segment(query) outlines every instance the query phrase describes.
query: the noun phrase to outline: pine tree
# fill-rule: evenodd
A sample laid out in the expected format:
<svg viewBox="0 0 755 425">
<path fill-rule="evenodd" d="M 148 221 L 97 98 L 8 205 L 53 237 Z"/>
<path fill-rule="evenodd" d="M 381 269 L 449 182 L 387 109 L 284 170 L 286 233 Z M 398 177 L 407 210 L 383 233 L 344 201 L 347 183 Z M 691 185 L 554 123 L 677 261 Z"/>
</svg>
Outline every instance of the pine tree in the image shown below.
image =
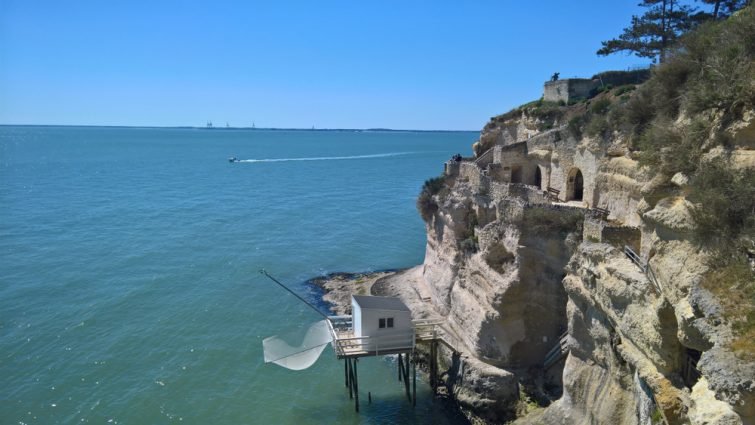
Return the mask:
<svg viewBox="0 0 755 425">
<path fill-rule="evenodd" d="M 724 18 L 741 9 L 751 2 L 750 0 L 701 0 L 704 4 L 712 5 L 713 9 L 710 13 L 710 17 L 714 19 Z"/>
<path fill-rule="evenodd" d="M 630 26 L 624 29 L 623 33 L 617 38 L 602 42 L 602 48 L 597 51 L 598 55 L 604 56 L 622 51 L 630 52 L 640 57 L 646 57 L 663 62 L 665 58 L 665 52 L 679 36 L 693 27 L 694 20 L 690 18 L 694 9 L 686 5 L 680 5 L 674 0 L 644 0 L 640 5 L 649 9 L 641 16 L 633 16 Z"/>
</svg>

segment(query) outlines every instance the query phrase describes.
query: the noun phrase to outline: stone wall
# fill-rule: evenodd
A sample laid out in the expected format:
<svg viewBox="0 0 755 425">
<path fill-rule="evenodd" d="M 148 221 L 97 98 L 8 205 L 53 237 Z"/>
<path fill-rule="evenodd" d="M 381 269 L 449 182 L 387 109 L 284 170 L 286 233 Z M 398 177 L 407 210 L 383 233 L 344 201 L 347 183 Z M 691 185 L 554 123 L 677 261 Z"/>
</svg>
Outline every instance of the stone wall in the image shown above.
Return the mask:
<svg viewBox="0 0 755 425">
<path fill-rule="evenodd" d="M 581 200 L 589 207 L 595 206 L 597 200 L 596 181 L 601 153 L 578 147 L 576 141 L 561 129 L 555 129 L 531 138 L 522 143 L 509 144 L 504 146 L 498 145 L 493 148 L 493 161 L 487 168 L 488 174 L 493 181 L 507 183 L 522 183 L 535 186 L 542 191 L 550 187 L 560 191 L 559 200 L 567 201 L 579 198 L 575 191 L 578 172 L 582 177 L 582 193 Z"/>
<path fill-rule="evenodd" d="M 494 202 L 498 202 L 504 199 L 511 198 L 516 198 L 522 201 L 526 204 L 547 204 L 549 201 L 542 191 L 539 190 L 534 186 L 523 184 L 514 184 L 494 182 L 490 182 L 489 189 L 489 196 Z"/>
<path fill-rule="evenodd" d="M 454 177 L 459 175 L 460 171 L 460 162 L 449 160 L 451 161 L 447 161 L 444 165 L 444 174 L 449 177 Z"/>
<path fill-rule="evenodd" d="M 588 79 L 581 79 L 573 78 L 554 81 L 549 81 L 544 84 L 543 100 L 557 102 L 562 101 L 566 103 L 577 98 L 587 98 L 594 89 L 600 84 L 599 81 Z"/>
<path fill-rule="evenodd" d="M 635 252 L 639 252 L 641 237 L 641 232 L 639 228 L 626 226 L 609 226 L 604 227 L 602 231 L 602 241 L 612 245 L 621 249 L 625 244 L 632 248 Z"/>
<path fill-rule="evenodd" d="M 590 217 L 586 217 L 583 224 L 583 240 L 590 242 L 602 242 L 602 232 L 604 224 L 602 220 Z"/>
<path fill-rule="evenodd" d="M 597 217 L 586 216 L 584 221 L 583 232 L 583 239 L 589 242 L 599 242 L 609 244 L 620 250 L 626 245 L 632 248 L 635 252 L 639 252 L 641 243 L 641 231 L 639 227 L 613 225 Z"/>
<path fill-rule="evenodd" d="M 475 163 L 471 162 L 460 162 L 460 168 L 459 175 L 461 179 L 469 183 L 469 185 L 473 188 L 475 193 L 479 190 L 481 183 L 482 175 L 482 171 Z"/>
</svg>

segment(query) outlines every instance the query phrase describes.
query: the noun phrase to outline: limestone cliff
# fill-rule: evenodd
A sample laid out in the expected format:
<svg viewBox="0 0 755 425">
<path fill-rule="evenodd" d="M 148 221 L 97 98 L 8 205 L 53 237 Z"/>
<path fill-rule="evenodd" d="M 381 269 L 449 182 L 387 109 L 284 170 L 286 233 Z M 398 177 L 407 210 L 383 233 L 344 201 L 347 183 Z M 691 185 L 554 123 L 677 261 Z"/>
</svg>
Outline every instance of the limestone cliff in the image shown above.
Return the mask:
<svg viewBox="0 0 755 425">
<path fill-rule="evenodd" d="M 720 205 L 741 202 L 752 208 L 755 113 L 747 102 L 733 115 L 681 105 L 671 119 L 657 111 L 641 129 L 611 125 L 657 89 L 662 68 L 644 85 L 605 90 L 574 106 L 535 102 L 493 119 L 484 128 L 470 158 L 446 162 L 442 183 L 424 191 L 418 204 L 427 222 L 427 245 L 422 275 L 436 313 L 443 317 L 456 346 L 467 358 L 468 368 L 453 371 L 461 385 L 459 402 L 490 423 L 518 419 L 516 423 L 613 424 L 755 424 L 755 365 L 745 317 L 753 317 L 751 297 L 755 268 L 751 217 L 737 220 L 733 231 L 721 216 L 720 237 L 702 238 L 708 208 L 700 198 L 710 164 L 725 164 L 727 175 L 745 194 L 742 202 L 724 197 Z M 750 257 L 750 263 L 715 262 L 724 245 L 737 246 L 728 252 Z M 648 146 L 648 138 L 662 138 L 661 130 L 679 134 L 680 145 Z M 731 297 L 745 295 L 737 308 L 722 288 L 731 288 Z M 738 279 L 723 271 L 739 267 Z M 703 115 L 707 126 L 695 127 Z M 662 118 L 669 128 L 657 128 Z M 752 87 L 755 74 L 748 75 Z"/>
</svg>

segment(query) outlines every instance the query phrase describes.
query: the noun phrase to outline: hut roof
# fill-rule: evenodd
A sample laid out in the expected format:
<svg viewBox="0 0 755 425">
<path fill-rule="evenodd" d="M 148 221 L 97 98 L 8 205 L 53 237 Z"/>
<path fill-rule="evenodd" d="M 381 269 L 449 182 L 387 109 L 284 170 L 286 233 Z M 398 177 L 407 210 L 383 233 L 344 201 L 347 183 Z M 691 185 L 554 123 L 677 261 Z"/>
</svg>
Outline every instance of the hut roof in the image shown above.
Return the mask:
<svg viewBox="0 0 755 425">
<path fill-rule="evenodd" d="M 360 307 L 366 309 L 388 310 L 395 311 L 410 311 L 408 307 L 397 297 L 364 296 L 360 295 L 352 295 L 353 298 Z"/>
</svg>

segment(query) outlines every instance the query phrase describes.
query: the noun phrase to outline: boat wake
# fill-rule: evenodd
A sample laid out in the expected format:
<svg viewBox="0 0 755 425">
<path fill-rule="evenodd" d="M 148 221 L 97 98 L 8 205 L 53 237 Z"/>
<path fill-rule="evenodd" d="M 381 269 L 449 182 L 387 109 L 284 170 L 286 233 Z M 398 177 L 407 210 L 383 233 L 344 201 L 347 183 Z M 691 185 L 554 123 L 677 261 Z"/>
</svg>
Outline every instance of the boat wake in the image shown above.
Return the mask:
<svg viewBox="0 0 755 425">
<path fill-rule="evenodd" d="M 392 157 L 413 154 L 417 152 L 393 152 L 391 153 L 375 154 L 365 155 L 343 156 L 317 157 L 287 158 L 252 159 L 239 159 L 233 162 L 248 163 L 257 163 L 280 162 L 309 161 L 321 161 L 344 160 L 367 159 Z"/>
</svg>

